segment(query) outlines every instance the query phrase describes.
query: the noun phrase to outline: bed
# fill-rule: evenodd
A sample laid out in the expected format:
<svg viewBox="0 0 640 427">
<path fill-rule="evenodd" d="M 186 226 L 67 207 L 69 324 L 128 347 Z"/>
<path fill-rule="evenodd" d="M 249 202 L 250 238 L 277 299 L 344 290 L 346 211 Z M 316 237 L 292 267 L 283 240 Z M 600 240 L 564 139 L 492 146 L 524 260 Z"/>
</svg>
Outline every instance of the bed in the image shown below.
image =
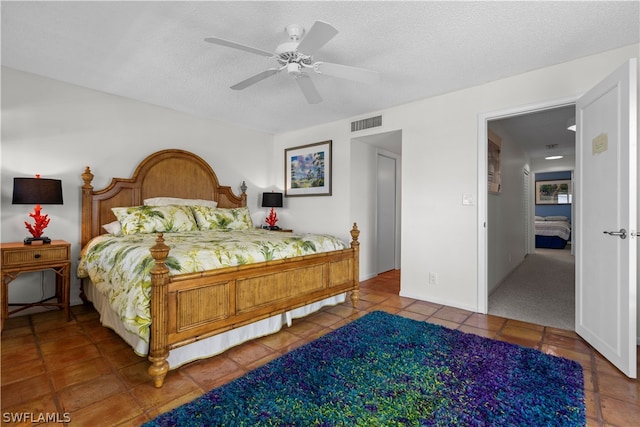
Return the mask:
<svg viewBox="0 0 640 427">
<path fill-rule="evenodd" d="M 535 223 L 535 247 L 538 248 L 564 249 L 571 238 L 571 226 L 567 217 L 561 216 L 552 216 L 542 217 L 536 216 Z"/>
<path fill-rule="evenodd" d="M 193 360 L 214 355 L 249 339 L 275 332 L 294 318 L 305 316 L 326 305 L 343 302 L 349 293 L 353 307 L 357 306 L 359 295 L 359 231 L 355 222 L 350 230 L 351 240 L 349 244 L 334 242 L 332 236 L 320 235 L 315 238 L 333 242 L 316 254 L 307 252 L 312 236 L 257 229 L 249 226 L 223 230 L 211 229 L 213 234 L 225 232 L 220 241 L 231 241 L 242 249 L 246 243 L 238 243 L 238 234 L 257 235 L 262 247 L 270 247 L 263 261 L 249 252 L 230 257 L 219 265 L 209 265 L 191 251 L 186 254 L 199 262 L 185 262 L 180 256 L 181 242 L 196 240 L 201 231 L 179 218 L 190 211 L 198 218 L 218 224 L 222 210 L 225 223 L 244 224 L 247 215 L 245 186 L 243 181 L 239 197 L 227 186 L 221 186 L 212 168 L 199 156 L 184 150 L 168 149 L 151 154 L 138 165 L 131 178 L 113 178 L 106 188 L 95 191 L 92 185 L 93 175 L 88 166 L 83 173 L 82 199 L 81 258 L 77 273 L 81 279 L 81 298 L 95 306 L 104 325 L 113 329 L 140 354 L 147 355 L 151 364 L 148 370 L 156 387 L 161 387 L 168 370 Z M 125 253 L 145 252 L 136 263 L 117 267 L 121 275 L 91 276 L 89 272 L 105 270 L 91 263 L 109 248 L 128 238 L 135 241 L 135 248 L 116 250 L 110 258 L 113 263 Z M 143 297 L 129 298 L 136 312 L 121 308 L 122 301 L 113 303 L 120 291 L 103 291 L 121 280 L 126 283 L 124 271 L 138 271 Z M 155 215 L 161 210 L 162 226 L 132 230 L 127 219 L 150 211 Z M 273 253 L 285 241 L 294 243 L 298 252 L 278 258 Z M 207 237 L 196 245 L 219 254 L 221 250 L 210 247 L 213 237 Z M 172 198 L 160 208 L 146 201 Z M 217 216 L 196 215 L 198 209 Z M 131 322 L 139 324 L 139 331 L 131 327 Z M 169 229 L 166 219 L 171 215 Z M 133 284 L 119 285 L 134 288 Z M 212 206 L 204 208 L 208 201 Z"/>
</svg>

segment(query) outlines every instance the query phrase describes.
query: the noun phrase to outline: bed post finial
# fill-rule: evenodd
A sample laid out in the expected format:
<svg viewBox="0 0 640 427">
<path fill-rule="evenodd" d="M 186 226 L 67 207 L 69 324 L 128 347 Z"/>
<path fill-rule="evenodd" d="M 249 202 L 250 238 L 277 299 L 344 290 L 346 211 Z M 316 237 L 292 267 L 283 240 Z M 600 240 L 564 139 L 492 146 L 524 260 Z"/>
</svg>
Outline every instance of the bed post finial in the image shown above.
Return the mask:
<svg viewBox="0 0 640 427">
<path fill-rule="evenodd" d="M 91 183 L 94 177 L 90 170 L 89 166 L 86 166 L 84 173 L 80 174 L 84 183 L 81 190 L 82 192 L 82 197 L 81 201 L 82 205 L 81 222 L 81 246 L 84 247 L 93 236 L 92 224 L 93 222 L 93 211 L 92 207 L 93 191 L 93 187 Z"/>
<path fill-rule="evenodd" d="M 358 240 L 360 232 L 360 231 L 357 226 L 357 223 L 354 222 L 351 230 L 350 233 L 352 237 L 351 247 L 357 246 L 361 245 L 360 244 Z"/>
<path fill-rule="evenodd" d="M 169 278 L 169 268 L 165 265 L 165 261 L 168 256 L 170 248 L 165 243 L 162 233 L 159 233 L 155 245 L 150 248 L 151 254 L 155 261 L 155 265 L 150 272 L 151 276 L 151 317 L 153 320 L 150 327 L 150 350 L 148 359 L 152 364 L 148 369 L 149 374 L 153 377 L 155 387 L 160 388 L 169 369 L 167 359 L 169 353 L 167 340 L 168 330 L 168 321 L 166 308 L 168 303 L 167 298 Z"/>
<path fill-rule="evenodd" d="M 350 297 L 353 307 L 357 308 L 358 303 L 359 299 L 359 249 L 360 243 L 358 240 L 360 233 L 360 231 L 357 226 L 357 223 L 354 222 L 353 226 L 350 232 L 351 236 L 352 236 L 351 247 L 354 251 L 353 266 L 353 289 Z"/>
<path fill-rule="evenodd" d="M 87 188 L 88 189 L 93 189 L 91 183 L 94 177 L 94 175 L 92 174 L 89 166 L 86 166 L 84 173 L 81 176 L 84 182 L 83 189 Z"/>
</svg>

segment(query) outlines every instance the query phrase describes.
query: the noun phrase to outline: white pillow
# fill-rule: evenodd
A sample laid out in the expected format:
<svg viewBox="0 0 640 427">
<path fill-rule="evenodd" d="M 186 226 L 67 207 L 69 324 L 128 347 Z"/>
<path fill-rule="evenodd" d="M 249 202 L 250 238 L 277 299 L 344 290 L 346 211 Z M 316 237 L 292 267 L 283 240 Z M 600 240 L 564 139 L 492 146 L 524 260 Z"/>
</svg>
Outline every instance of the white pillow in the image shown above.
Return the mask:
<svg viewBox="0 0 640 427">
<path fill-rule="evenodd" d="M 110 223 L 103 225 L 102 228 L 108 233 L 116 236 L 120 236 L 122 235 L 122 231 L 121 227 L 120 222 L 116 220 Z"/>
<path fill-rule="evenodd" d="M 535 216 L 535 221 L 545 221 L 545 217 L 539 216 Z"/>
<path fill-rule="evenodd" d="M 547 221 L 568 221 L 568 217 L 566 216 L 546 216 L 545 219 Z"/>
<path fill-rule="evenodd" d="M 144 205 L 151 206 L 166 206 L 170 205 L 193 206 L 204 206 L 214 208 L 218 206 L 216 201 L 201 199 L 188 199 L 169 197 L 157 197 L 143 200 Z"/>
</svg>

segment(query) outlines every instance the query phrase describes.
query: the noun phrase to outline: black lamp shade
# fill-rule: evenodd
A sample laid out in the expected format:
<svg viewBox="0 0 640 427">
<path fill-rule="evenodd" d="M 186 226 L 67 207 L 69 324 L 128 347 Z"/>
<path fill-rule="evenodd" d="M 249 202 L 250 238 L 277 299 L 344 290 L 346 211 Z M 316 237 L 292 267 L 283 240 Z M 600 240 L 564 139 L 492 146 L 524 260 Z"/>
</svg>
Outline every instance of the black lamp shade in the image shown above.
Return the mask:
<svg viewBox="0 0 640 427">
<path fill-rule="evenodd" d="M 34 204 L 38 205 L 47 204 L 63 204 L 63 200 L 61 180 L 38 178 L 14 178 L 13 195 L 12 204 Z"/>
<path fill-rule="evenodd" d="M 278 208 L 283 207 L 283 194 L 274 192 L 264 192 L 262 198 L 262 207 L 267 207 Z"/>
</svg>

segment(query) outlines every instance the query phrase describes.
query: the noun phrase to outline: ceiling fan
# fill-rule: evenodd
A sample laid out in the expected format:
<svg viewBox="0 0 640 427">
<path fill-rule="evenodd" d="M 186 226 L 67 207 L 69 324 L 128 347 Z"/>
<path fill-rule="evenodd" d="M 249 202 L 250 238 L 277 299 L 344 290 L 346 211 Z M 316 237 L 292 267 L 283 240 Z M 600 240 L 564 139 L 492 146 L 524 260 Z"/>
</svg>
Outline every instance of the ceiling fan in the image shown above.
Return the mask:
<svg viewBox="0 0 640 427">
<path fill-rule="evenodd" d="M 316 21 L 304 37 L 305 29 L 297 24 L 288 25 L 285 30 L 289 37 L 289 41 L 282 43 L 276 48 L 275 53 L 214 37 L 204 38 L 206 42 L 212 43 L 275 59 L 279 66 L 275 68 L 269 68 L 230 87 L 234 90 L 242 90 L 282 71 L 286 71 L 298 84 L 308 103 L 312 104 L 319 103 L 322 99 L 309 75 L 310 71 L 320 74 L 355 81 L 372 84 L 378 80 L 378 72 L 354 67 L 320 61 L 314 62 L 312 55 L 334 37 L 339 32 L 331 25 L 321 21 Z"/>
</svg>

